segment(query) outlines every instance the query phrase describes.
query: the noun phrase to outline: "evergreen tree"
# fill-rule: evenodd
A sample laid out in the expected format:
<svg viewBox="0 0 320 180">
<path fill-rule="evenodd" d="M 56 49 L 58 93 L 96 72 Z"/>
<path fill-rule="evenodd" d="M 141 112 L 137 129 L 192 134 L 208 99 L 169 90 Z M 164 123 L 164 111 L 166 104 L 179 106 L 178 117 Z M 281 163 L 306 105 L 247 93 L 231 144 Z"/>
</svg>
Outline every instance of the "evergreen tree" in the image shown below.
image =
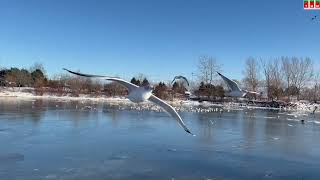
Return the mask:
<svg viewBox="0 0 320 180">
<path fill-rule="evenodd" d="M 141 85 L 144 86 L 149 86 L 150 85 L 149 81 L 145 78 L 144 78 Z"/>
</svg>

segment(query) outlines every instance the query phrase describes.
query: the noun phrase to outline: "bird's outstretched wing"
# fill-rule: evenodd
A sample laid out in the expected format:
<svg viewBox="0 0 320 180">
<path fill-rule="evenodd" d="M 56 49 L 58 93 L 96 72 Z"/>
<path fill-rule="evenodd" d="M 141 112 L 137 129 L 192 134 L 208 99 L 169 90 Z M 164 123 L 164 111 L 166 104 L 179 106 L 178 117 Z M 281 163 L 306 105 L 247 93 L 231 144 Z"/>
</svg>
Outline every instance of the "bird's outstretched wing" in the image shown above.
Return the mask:
<svg viewBox="0 0 320 180">
<path fill-rule="evenodd" d="M 226 83 L 228 87 L 229 87 L 231 91 L 241 91 L 241 90 L 238 85 L 235 81 L 231 80 L 228 78 L 222 75 L 221 73 L 217 72 L 222 78 Z"/>
<path fill-rule="evenodd" d="M 138 88 L 138 86 L 122 79 L 114 77 L 99 75 L 85 74 L 76 72 L 63 68 L 63 70 L 65 70 L 69 72 L 70 73 L 80 76 L 92 78 L 101 78 L 99 79 L 114 81 L 120 84 L 125 87 L 130 91 L 134 89 Z"/>
<path fill-rule="evenodd" d="M 184 123 L 180 116 L 179 115 L 173 107 L 159 98 L 154 95 L 151 95 L 149 99 L 148 100 L 159 106 L 169 114 L 175 119 L 177 120 L 177 121 L 184 130 L 188 133 L 192 134 L 193 135 L 191 132 Z"/>
<path fill-rule="evenodd" d="M 176 79 L 180 79 L 184 80 L 187 84 L 189 87 L 189 83 L 186 77 L 182 76 L 178 75 L 180 76 L 175 76 L 171 83 L 172 84 Z"/>
<path fill-rule="evenodd" d="M 259 96 L 262 95 L 262 92 L 260 93 L 253 91 L 246 91 L 246 93 L 250 94 L 254 94 Z"/>
</svg>

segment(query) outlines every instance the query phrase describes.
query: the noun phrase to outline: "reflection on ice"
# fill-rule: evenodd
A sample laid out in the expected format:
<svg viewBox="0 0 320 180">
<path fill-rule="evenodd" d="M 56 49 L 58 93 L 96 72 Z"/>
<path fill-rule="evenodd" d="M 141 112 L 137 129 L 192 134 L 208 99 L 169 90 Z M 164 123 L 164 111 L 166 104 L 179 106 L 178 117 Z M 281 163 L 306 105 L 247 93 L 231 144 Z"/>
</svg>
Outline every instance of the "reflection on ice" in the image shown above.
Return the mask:
<svg viewBox="0 0 320 180">
<path fill-rule="evenodd" d="M 310 179 L 309 173 L 316 179 L 320 178 L 320 174 L 318 170 L 320 159 L 320 146 L 318 142 L 320 135 L 319 116 L 310 114 L 294 117 L 292 112 L 284 112 L 277 110 L 265 110 L 244 108 L 240 111 L 223 107 L 216 107 L 205 103 L 206 107 L 198 107 L 179 105 L 180 114 L 195 132 L 196 137 L 186 136 L 172 119 L 155 106 L 148 104 L 134 105 L 126 104 L 122 105 L 87 101 L 38 101 L 0 102 L 0 141 L 2 145 L 0 149 L 0 179 L 168 179 L 203 179 L 207 178 L 226 179 L 294 179 L 298 177 Z M 305 119 L 305 124 L 301 124 L 301 119 Z M 30 106 L 34 103 L 34 109 Z"/>
</svg>

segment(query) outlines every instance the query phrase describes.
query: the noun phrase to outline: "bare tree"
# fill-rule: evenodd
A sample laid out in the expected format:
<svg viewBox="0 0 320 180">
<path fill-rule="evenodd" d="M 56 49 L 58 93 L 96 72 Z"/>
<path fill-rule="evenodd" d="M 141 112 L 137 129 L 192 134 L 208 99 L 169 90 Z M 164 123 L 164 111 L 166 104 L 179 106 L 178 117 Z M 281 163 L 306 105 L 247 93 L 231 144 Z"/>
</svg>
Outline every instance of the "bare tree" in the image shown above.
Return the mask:
<svg viewBox="0 0 320 180">
<path fill-rule="evenodd" d="M 316 102 L 319 100 L 320 92 L 320 72 L 319 72 L 315 74 L 313 80 L 314 85 L 313 90 L 313 101 Z"/>
<path fill-rule="evenodd" d="M 128 94 L 128 90 L 122 85 L 118 84 L 120 83 L 115 82 L 111 82 L 104 85 L 104 91 L 105 95 L 110 96 L 121 96 L 126 95 Z"/>
<path fill-rule="evenodd" d="M 96 97 L 102 95 L 102 92 L 104 89 L 102 85 L 99 81 L 93 81 L 90 87 L 91 94 L 95 95 Z"/>
<path fill-rule="evenodd" d="M 302 88 L 305 87 L 306 83 L 311 80 L 311 79 L 313 75 L 313 63 L 311 59 L 309 58 L 292 58 L 292 67 L 293 65 L 292 71 L 293 69 L 292 76 L 292 81 L 294 86 L 297 87 L 298 91 L 301 91 Z M 298 100 L 299 98 L 300 92 L 299 94 L 298 92 Z"/>
<path fill-rule="evenodd" d="M 247 59 L 245 65 L 245 70 L 243 73 L 245 77 L 244 76 L 244 81 L 247 88 L 245 89 L 248 89 L 252 91 L 257 91 L 257 88 L 259 84 L 260 78 L 260 69 L 258 61 L 255 58 L 251 57 Z"/>
<path fill-rule="evenodd" d="M 272 61 L 264 60 L 261 58 L 260 57 L 261 68 L 262 66 L 264 76 L 265 78 L 265 84 L 268 97 L 269 100 L 270 97 L 270 93 L 271 81 L 272 65 Z"/>
<path fill-rule="evenodd" d="M 75 76 L 71 76 L 70 79 L 67 80 L 67 84 L 69 87 L 73 96 L 78 97 L 79 97 L 80 94 L 85 80 L 83 77 Z"/>
<path fill-rule="evenodd" d="M 282 77 L 283 79 L 282 71 L 279 59 L 272 59 L 266 60 L 260 59 L 261 67 L 262 65 L 263 73 L 265 78 L 266 92 L 267 90 L 268 99 L 272 99 L 276 98 L 278 99 L 282 96 L 283 92 L 283 82 Z"/>
<path fill-rule="evenodd" d="M 141 83 L 142 83 L 144 79 L 147 79 L 147 76 L 144 74 L 140 73 L 136 75 L 135 78 L 135 79 Z"/>
<path fill-rule="evenodd" d="M 286 86 L 288 90 L 289 89 L 291 85 L 292 73 L 292 67 L 291 62 L 289 57 L 281 57 L 282 69 L 283 74 L 286 82 Z M 290 99 L 290 94 L 287 94 L 288 98 L 289 101 Z"/>
<path fill-rule="evenodd" d="M 213 82 L 213 81 L 217 75 L 216 71 L 220 71 L 220 65 L 218 64 L 216 59 L 212 57 L 208 56 L 203 56 L 199 58 L 198 69 L 199 73 L 198 76 L 200 80 L 206 84 L 212 84 Z"/>
<path fill-rule="evenodd" d="M 208 56 L 203 56 L 199 58 L 198 71 L 199 72 L 198 76 L 201 82 L 204 82 L 202 83 L 206 88 L 207 95 L 209 100 L 211 100 L 214 95 L 215 90 L 214 87 L 213 82 L 214 80 L 217 76 L 217 71 L 220 71 L 220 66 L 215 58 Z"/>
<path fill-rule="evenodd" d="M 280 62 L 279 59 L 274 59 L 272 62 L 271 67 L 270 65 L 271 71 L 270 78 L 271 90 L 270 92 L 272 96 L 272 98 L 276 98 L 279 99 L 281 95 L 282 97 L 283 91 L 283 83 L 282 78 L 283 78 L 281 70 L 281 65 L 278 63 Z"/>
<path fill-rule="evenodd" d="M 281 71 L 281 64 L 280 66 L 279 61 L 280 60 L 276 59 L 272 62 L 271 71 L 271 75 L 272 83 L 277 86 L 281 86 L 282 84 L 282 76 L 283 78 Z"/>
</svg>

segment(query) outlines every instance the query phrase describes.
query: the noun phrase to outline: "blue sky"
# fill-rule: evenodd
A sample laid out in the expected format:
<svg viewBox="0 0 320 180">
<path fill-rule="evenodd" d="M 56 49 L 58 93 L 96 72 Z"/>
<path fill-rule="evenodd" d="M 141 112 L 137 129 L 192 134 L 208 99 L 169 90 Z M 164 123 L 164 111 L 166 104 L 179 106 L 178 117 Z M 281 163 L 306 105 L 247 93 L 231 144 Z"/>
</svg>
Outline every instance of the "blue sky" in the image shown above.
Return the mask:
<svg viewBox="0 0 320 180">
<path fill-rule="evenodd" d="M 232 0 L 228 1 L 204 0 L 120 0 L 109 1 L 105 0 L 97 1 L 68 0 L 64 1 L 52 0 L 7 0 L 0 0 L 0 66 L 6 66 L 28 67 L 34 62 L 42 62 L 47 70 L 49 76 L 62 72 L 63 67 L 99 74 L 116 75 L 127 78 L 142 72 L 154 80 L 171 79 L 174 75 L 181 74 L 191 78 L 191 73 L 197 71 L 197 64 L 199 56 L 207 55 L 215 57 L 222 66 L 223 72 L 236 79 L 241 78 L 245 59 L 250 56 L 267 58 L 282 56 L 310 56 L 318 65 L 320 61 L 320 19 L 316 22 L 311 22 L 311 16 L 319 13 L 320 11 L 303 11 L 303 0 Z"/>
</svg>

